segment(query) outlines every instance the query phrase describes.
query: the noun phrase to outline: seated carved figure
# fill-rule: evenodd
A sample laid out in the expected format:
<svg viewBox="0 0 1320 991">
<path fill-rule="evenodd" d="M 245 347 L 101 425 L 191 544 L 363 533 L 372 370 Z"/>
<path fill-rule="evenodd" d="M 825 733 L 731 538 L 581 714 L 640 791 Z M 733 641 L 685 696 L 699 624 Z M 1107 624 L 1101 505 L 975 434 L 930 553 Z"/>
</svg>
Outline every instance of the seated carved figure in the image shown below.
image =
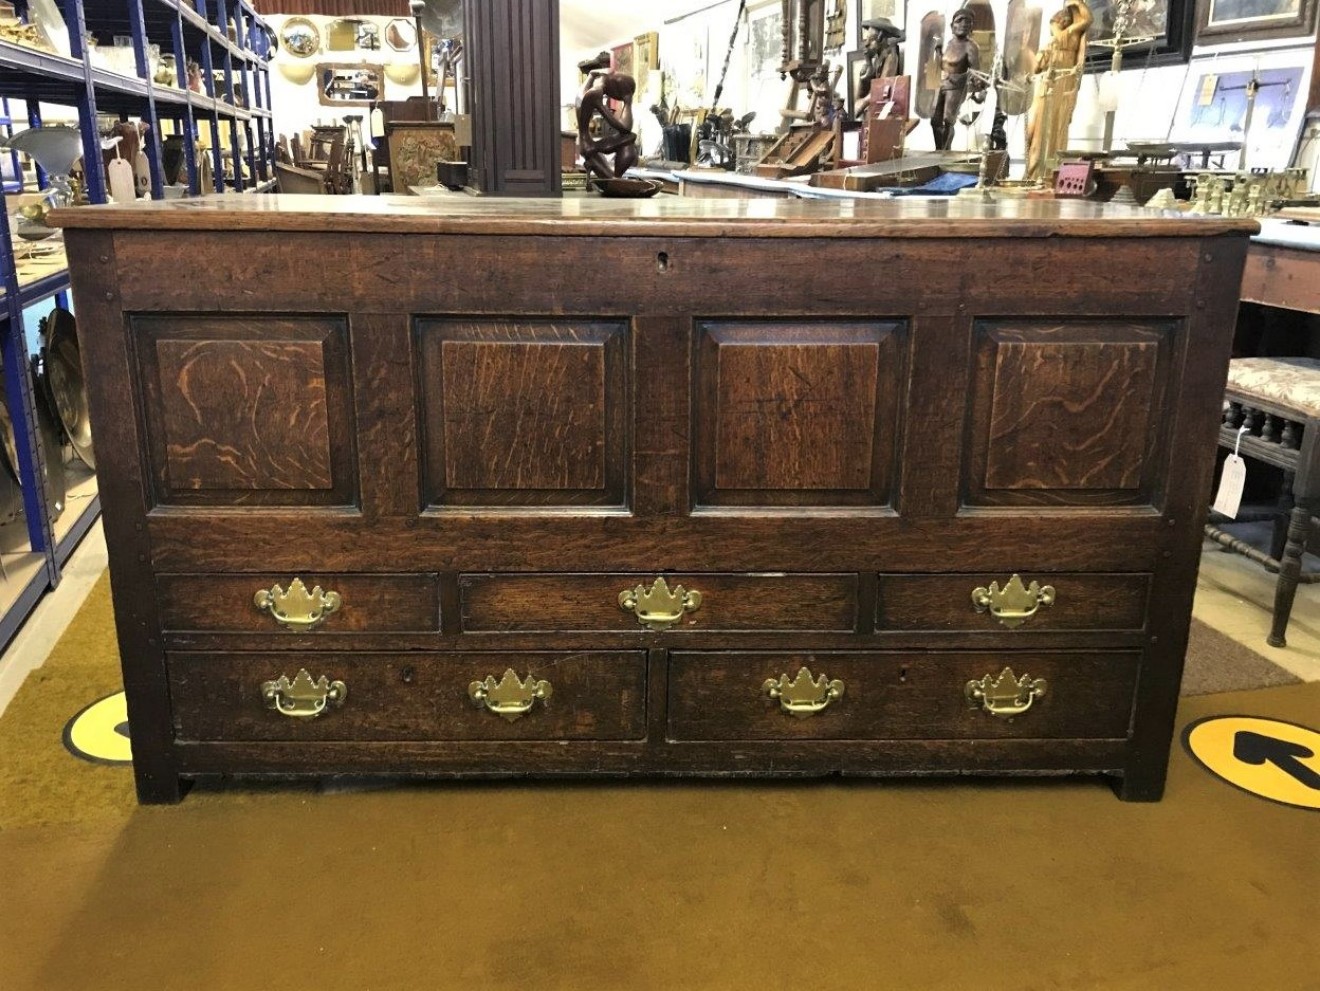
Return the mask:
<svg viewBox="0 0 1320 991">
<path fill-rule="evenodd" d="M 578 130 L 577 149 L 587 171 L 601 179 L 621 177 L 638 161 L 637 136 L 633 128 L 632 100 L 637 86 L 633 77 L 603 69 L 592 69 L 576 102 L 576 118 Z M 603 133 L 598 137 L 592 137 L 593 121 L 599 117 Z M 622 105 L 617 111 L 611 106 L 611 100 Z"/>
</svg>

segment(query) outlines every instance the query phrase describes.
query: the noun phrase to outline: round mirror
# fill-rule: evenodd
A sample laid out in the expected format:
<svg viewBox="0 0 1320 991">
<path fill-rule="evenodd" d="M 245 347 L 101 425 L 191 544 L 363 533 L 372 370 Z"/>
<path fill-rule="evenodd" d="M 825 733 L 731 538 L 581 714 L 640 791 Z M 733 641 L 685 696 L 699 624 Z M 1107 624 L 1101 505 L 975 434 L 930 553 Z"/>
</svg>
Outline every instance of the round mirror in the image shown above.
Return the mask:
<svg viewBox="0 0 1320 991">
<path fill-rule="evenodd" d="M 416 27 L 413 21 L 405 18 L 396 18 L 387 23 L 385 30 L 385 37 L 387 45 L 396 52 L 410 51 L 416 47 L 417 39 Z"/>
<path fill-rule="evenodd" d="M 320 32 L 314 22 L 304 17 L 291 17 L 285 22 L 280 31 L 280 40 L 285 50 L 298 58 L 306 58 L 316 54 L 320 50 L 321 42 Z"/>
</svg>

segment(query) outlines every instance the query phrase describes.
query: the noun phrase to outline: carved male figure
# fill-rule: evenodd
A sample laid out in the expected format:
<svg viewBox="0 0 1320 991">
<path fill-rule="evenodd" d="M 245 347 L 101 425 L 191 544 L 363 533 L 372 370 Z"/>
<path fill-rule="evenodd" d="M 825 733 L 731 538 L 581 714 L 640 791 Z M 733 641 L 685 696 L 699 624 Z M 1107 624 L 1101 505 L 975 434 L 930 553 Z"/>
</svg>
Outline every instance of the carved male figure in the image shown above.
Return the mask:
<svg viewBox="0 0 1320 991">
<path fill-rule="evenodd" d="M 972 75 L 972 71 L 980 68 L 979 46 L 970 37 L 973 21 L 972 12 L 962 7 L 951 17 L 951 32 L 953 36 L 944 48 L 942 58 L 942 81 L 931 117 L 931 122 L 937 149 L 945 150 L 951 149 L 955 127 L 961 107 L 970 89 L 974 99 L 984 99 L 984 86 Z"/>
</svg>

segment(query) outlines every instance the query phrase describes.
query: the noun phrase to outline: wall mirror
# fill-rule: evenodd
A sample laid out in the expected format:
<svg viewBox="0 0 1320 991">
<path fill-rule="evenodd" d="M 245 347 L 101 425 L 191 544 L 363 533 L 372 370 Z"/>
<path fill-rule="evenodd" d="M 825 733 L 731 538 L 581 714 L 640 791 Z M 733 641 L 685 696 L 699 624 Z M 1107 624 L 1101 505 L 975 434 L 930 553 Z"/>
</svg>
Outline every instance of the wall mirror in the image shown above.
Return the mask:
<svg viewBox="0 0 1320 991">
<path fill-rule="evenodd" d="M 280 29 L 280 40 L 285 50 L 292 55 L 301 58 L 307 58 L 317 53 L 321 46 L 321 36 L 316 24 L 306 17 L 290 17 Z"/>
<path fill-rule="evenodd" d="M 383 98 L 384 86 L 381 66 L 368 64 L 322 64 L 317 66 L 318 97 L 321 104 L 329 106 L 366 106 Z"/>
<path fill-rule="evenodd" d="M 414 22 L 405 18 L 397 18 L 388 22 L 385 29 L 385 40 L 390 49 L 397 52 L 404 52 L 413 50 L 417 43 L 417 34 Z"/>
<path fill-rule="evenodd" d="M 341 18 L 329 22 L 326 26 L 326 50 L 341 52 L 360 50 L 378 50 L 380 46 L 380 29 L 376 23 L 360 18 Z"/>
</svg>

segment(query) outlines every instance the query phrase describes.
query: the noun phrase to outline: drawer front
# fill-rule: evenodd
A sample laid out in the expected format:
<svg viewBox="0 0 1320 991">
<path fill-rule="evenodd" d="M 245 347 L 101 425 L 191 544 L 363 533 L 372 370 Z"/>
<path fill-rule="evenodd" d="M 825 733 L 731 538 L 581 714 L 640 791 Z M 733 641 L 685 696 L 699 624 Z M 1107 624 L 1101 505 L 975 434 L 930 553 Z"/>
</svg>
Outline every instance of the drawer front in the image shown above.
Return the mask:
<svg viewBox="0 0 1320 991">
<path fill-rule="evenodd" d="M 797 575 L 763 574 L 665 574 L 658 588 L 656 574 L 465 575 L 460 579 L 464 632 L 740 632 L 785 631 L 854 632 L 857 624 L 857 575 L 845 574 Z M 620 596 L 632 592 L 631 605 L 621 603 Z"/>
<path fill-rule="evenodd" d="M 1147 574 L 1095 574 L 1021 573 L 1019 586 L 1012 583 L 1013 574 L 974 574 L 908 575 L 880 574 L 876 621 L 878 630 L 983 632 L 990 633 L 1047 631 L 1139 631 L 1145 627 L 1151 576 Z M 1054 589 L 1049 603 L 1030 593 L 1034 582 L 1043 594 Z M 979 589 L 981 604 L 973 599 Z"/>
<path fill-rule="evenodd" d="M 646 652 L 600 652 L 568 653 L 342 654 L 328 652 L 255 654 L 176 653 L 167 657 L 177 739 L 194 741 L 364 741 L 625 740 L 645 737 Z M 315 716 L 284 715 L 274 704 L 304 711 L 322 710 Z M 289 681 L 273 693 L 266 686 L 284 676 Z M 475 701 L 472 686 L 483 685 Z M 308 672 L 308 680 L 299 679 L 300 669 Z"/>
<path fill-rule="evenodd" d="M 903 652 L 728 653 L 676 652 L 670 657 L 668 737 L 672 740 L 816 740 L 1028 738 L 1120 739 L 1127 736 L 1140 653 L 958 652 L 907 653 Z M 969 700 L 968 683 L 990 676 L 996 680 L 1009 662 L 1016 677 L 1043 690 L 1021 714 L 1008 718 L 987 711 L 986 702 Z M 987 686 L 992 695 L 1007 694 L 1008 680 Z M 1014 702 L 1004 699 L 991 703 L 1006 711 Z M 810 670 L 810 678 L 799 676 L 803 667 Z"/>
<path fill-rule="evenodd" d="M 438 632 L 440 628 L 439 584 L 437 575 L 357 575 L 314 573 L 216 574 L 163 574 L 156 577 L 163 630 L 176 631 L 281 635 L 392 632 Z M 325 597 L 334 594 L 339 600 L 329 609 Z M 264 591 L 263 606 L 255 598 Z"/>
</svg>

